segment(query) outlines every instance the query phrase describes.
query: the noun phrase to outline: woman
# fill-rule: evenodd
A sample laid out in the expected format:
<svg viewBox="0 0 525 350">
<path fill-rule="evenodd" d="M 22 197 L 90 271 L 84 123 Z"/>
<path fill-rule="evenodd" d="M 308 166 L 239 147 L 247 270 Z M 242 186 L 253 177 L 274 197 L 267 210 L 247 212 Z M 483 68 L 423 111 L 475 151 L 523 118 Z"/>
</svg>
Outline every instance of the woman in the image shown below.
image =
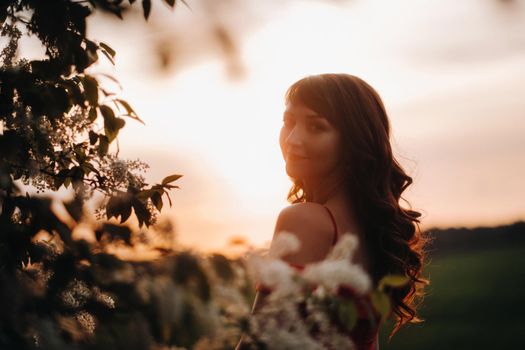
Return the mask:
<svg viewBox="0 0 525 350">
<path fill-rule="evenodd" d="M 324 259 L 338 239 L 340 234 L 346 232 L 357 235 L 360 244 L 354 263 L 361 264 L 376 284 L 385 274 L 401 274 L 410 277 L 410 282 L 406 287 L 390 291 L 394 313 L 397 321 L 393 334 L 405 323 L 418 321 L 414 298 L 420 295 L 421 287 L 428 282 L 421 277 L 424 255 L 423 248 L 425 241 L 418 227 L 420 213 L 401 207 L 399 202 L 403 191 L 411 184 L 412 180 L 403 170 L 393 155 L 390 140 L 390 125 L 383 103 L 375 90 L 360 78 L 346 74 L 322 74 L 304 78 L 291 85 L 285 96 L 286 105 L 280 137 L 280 146 L 286 162 L 286 172 L 294 183 L 287 197 L 292 204 L 281 211 L 277 219 L 274 236 L 282 231 L 293 232 L 301 242 L 301 250 L 283 259 L 299 269 L 306 264 Z M 351 335 L 359 349 L 377 349 L 378 326 L 373 328 L 374 320 L 360 319 L 357 328 Z M 264 292 L 258 291 L 254 304 L 255 311 L 263 301 Z"/>
</svg>

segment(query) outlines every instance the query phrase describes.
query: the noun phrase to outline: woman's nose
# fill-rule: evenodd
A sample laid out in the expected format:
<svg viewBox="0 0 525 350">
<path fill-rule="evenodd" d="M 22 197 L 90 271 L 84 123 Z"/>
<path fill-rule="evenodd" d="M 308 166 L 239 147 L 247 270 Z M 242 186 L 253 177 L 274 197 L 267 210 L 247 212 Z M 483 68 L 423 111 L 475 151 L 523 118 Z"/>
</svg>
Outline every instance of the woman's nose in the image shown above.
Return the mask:
<svg viewBox="0 0 525 350">
<path fill-rule="evenodd" d="M 301 146 L 302 142 L 302 137 L 300 128 L 296 126 L 294 126 L 286 138 L 286 144 L 292 146 Z"/>
</svg>

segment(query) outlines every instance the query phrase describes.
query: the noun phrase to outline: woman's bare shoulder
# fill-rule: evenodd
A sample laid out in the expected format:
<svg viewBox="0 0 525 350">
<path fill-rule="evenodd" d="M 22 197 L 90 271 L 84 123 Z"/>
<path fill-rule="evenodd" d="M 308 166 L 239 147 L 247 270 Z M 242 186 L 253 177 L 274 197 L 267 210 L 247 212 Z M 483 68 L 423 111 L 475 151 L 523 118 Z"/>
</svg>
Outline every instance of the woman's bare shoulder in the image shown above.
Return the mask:
<svg viewBox="0 0 525 350">
<path fill-rule="evenodd" d="M 281 210 L 280 215 L 304 215 L 308 216 L 308 215 L 321 213 L 326 210 L 324 206 L 320 204 L 311 202 L 306 202 L 302 203 L 298 203 L 292 204 L 286 207 Z"/>
<path fill-rule="evenodd" d="M 296 254 L 289 256 L 287 260 L 294 263 L 306 263 L 323 259 L 330 249 L 333 237 L 333 225 L 329 216 L 326 210 L 322 205 L 315 203 L 296 203 L 282 209 L 278 217 L 275 228 L 275 234 L 284 231 L 289 232 L 297 236 L 301 244 L 301 250 Z"/>
</svg>

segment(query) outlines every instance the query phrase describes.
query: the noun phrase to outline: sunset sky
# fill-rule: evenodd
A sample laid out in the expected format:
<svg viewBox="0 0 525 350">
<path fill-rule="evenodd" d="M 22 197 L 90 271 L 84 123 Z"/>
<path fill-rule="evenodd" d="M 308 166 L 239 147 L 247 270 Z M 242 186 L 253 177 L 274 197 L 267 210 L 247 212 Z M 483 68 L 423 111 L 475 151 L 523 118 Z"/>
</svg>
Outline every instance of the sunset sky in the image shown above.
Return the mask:
<svg viewBox="0 0 525 350">
<path fill-rule="evenodd" d="M 384 100 L 393 128 L 393 142 L 396 153 L 415 181 L 406 196 L 414 208 L 423 212 L 423 226 L 469 226 L 502 224 L 525 218 L 525 3 L 521 1 L 472 0 L 392 1 L 214 1 L 212 8 L 201 1 L 188 1 L 193 10 L 179 4 L 173 12 L 160 3 L 154 3 L 151 21 L 147 26 L 132 13 L 124 23 L 99 16 L 89 23 L 90 37 L 110 44 L 117 52 L 116 67 L 102 66 L 97 69 L 116 75 L 123 87 L 122 94 L 136 109 L 147 126 L 129 120 L 119 139 L 121 156 L 142 159 L 152 166 L 147 178 L 154 182 L 171 173 L 185 174 L 179 181 L 181 189 L 173 193 L 175 207 L 166 213 L 176 224 L 179 242 L 205 250 L 225 248 L 230 236 L 242 236 L 252 243 L 260 246 L 271 239 L 276 216 L 287 203 L 285 199 L 290 182 L 286 175 L 278 144 L 283 107 L 283 94 L 288 86 L 305 75 L 329 72 L 344 72 L 359 76 L 374 86 Z M 212 34 L 216 27 L 227 30 L 234 44 L 232 52 L 224 52 Z M 156 53 L 159 49 L 171 52 L 175 60 L 164 70 L 158 69 Z"/>
</svg>

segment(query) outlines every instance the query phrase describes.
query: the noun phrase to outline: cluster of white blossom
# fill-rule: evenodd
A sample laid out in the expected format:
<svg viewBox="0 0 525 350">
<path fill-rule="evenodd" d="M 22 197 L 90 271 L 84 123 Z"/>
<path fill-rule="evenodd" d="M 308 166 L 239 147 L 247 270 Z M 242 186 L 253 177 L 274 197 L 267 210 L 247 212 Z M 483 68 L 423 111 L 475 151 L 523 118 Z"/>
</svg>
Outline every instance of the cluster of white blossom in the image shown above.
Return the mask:
<svg viewBox="0 0 525 350">
<path fill-rule="evenodd" d="M 106 293 L 101 291 L 98 287 L 94 287 L 90 288 L 85 282 L 74 278 L 67 286 L 65 290 L 60 294 L 60 298 L 64 307 L 78 310 L 73 317 L 63 316 L 58 317 L 58 321 L 62 329 L 66 330 L 75 338 L 80 339 L 88 335 L 92 335 L 96 327 L 96 321 L 94 316 L 90 313 L 81 309 L 89 299 L 94 299 L 110 309 L 115 309 L 115 301 L 113 297 Z"/>
<path fill-rule="evenodd" d="M 363 268 L 359 265 L 351 263 L 358 245 L 358 241 L 355 235 L 349 233 L 343 234 L 336 245 L 324 260 L 306 265 L 304 271 L 298 271 L 279 258 L 298 251 L 300 247 L 300 242 L 294 234 L 285 231 L 276 235 L 268 254 L 264 256 L 254 255 L 248 257 L 249 271 L 253 274 L 253 278 L 259 281 L 263 285 L 270 288 L 279 294 L 294 293 L 300 289 L 302 281 L 313 285 L 324 286 L 330 293 L 335 293 L 340 285 L 350 287 L 359 294 L 364 294 L 370 291 L 372 284 L 371 279 Z"/>
<path fill-rule="evenodd" d="M 371 292 L 372 283 L 370 278 L 362 267 L 351 262 L 358 245 L 358 239 L 353 234 L 344 234 L 330 253 L 324 260 L 306 265 L 303 271 L 293 268 L 281 258 L 300 250 L 300 242 L 294 234 L 287 232 L 281 232 L 276 235 L 267 255 L 252 254 L 248 256 L 248 273 L 252 274 L 252 279 L 259 282 L 262 287 L 271 291 L 256 312 L 249 317 L 250 327 L 247 343 L 262 342 L 270 349 L 353 349 L 354 345 L 350 337 L 339 329 L 331 319 L 326 307 L 332 299 L 338 298 L 337 293 L 340 287 L 351 288 L 358 296 Z"/>
<path fill-rule="evenodd" d="M 92 296 L 92 292 L 85 282 L 75 279 L 70 282 L 65 290 L 61 294 L 61 300 L 65 307 L 72 308 L 79 308 L 83 306 Z"/>
<path fill-rule="evenodd" d="M 106 177 L 106 187 L 114 189 L 120 189 L 125 191 L 129 187 L 142 188 L 145 184 L 145 179 L 144 175 L 149 166 L 138 159 L 132 160 L 119 158 L 113 154 L 109 154 L 100 161 L 99 170 Z"/>
<path fill-rule="evenodd" d="M 76 321 L 81 325 L 83 330 L 87 333 L 89 334 L 93 334 L 95 330 L 96 322 L 94 316 L 90 313 L 86 311 L 79 311 L 75 316 Z"/>
<path fill-rule="evenodd" d="M 301 275 L 304 279 L 313 284 L 317 285 L 321 285 L 327 288 L 329 292 L 334 293 L 337 291 L 340 286 L 347 286 L 351 288 L 360 295 L 362 295 L 370 291 L 371 285 L 371 280 L 361 266 L 357 265 L 353 265 L 347 260 L 325 260 L 323 262 L 307 266 Z"/>
<path fill-rule="evenodd" d="M 276 235 L 271 244 L 268 254 L 270 258 L 278 259 L 290 254 L 297 252 L 300 248 L 300 242 L 297 237 L 293 234 L 287 231 L 283 231 Z"/>
</svg>

